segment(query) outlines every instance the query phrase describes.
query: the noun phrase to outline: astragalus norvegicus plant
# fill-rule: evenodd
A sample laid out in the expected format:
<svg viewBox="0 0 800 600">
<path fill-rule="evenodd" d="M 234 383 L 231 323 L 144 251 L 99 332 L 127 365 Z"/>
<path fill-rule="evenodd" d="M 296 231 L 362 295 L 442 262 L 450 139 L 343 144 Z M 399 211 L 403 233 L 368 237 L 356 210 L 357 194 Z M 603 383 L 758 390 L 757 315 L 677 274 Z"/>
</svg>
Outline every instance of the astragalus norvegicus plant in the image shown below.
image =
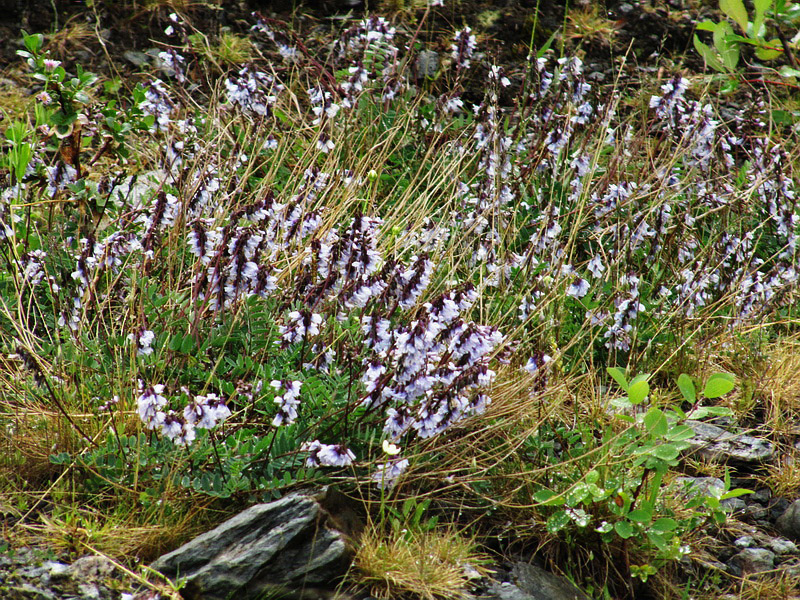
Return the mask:
<svg viewBox="0 0 800 600">
<path fill-rule="evenodd" d="M 797 220 L 791 155 L 764 130 L 770 113 L 764 102 L 722 115 L 685 76 L 669 76 L 645 100 L 644 113 L 629 99 L 642 91 L 593 85 L 578 56 L 535 56 L 513 68 L 493 64 L 468 26 L 451 33 L 439 68 L 420 67 L 420 36 L 377 15 L 354 21 L 320 47 L 304 43 L 284 24 L 253 13 L 251 34 L 261 57 L 219 76 L 193 53 L 191 22 L 174 13 L 166 20 L 160 79 L 151 73 L 121 97 L 76 66 L 75 78 L 46 55 L 39 35 L 25 36 L 27 70 L 42 90 L 6 130 L 0 227 L 4 374 L 6 466 L 28 473 L 13 484 L 69 481 L 51 523 L 66 522 L 69 505 L 122 506 L 107 522 L 120 525 L 136 516 L 140 525 L 186 524 L 195 498 L 269 499 L 303 484 L 335 481 L 383 505 L 412 492 L 486 516 L 487 532 L 509 521 L 512 542 L 581 554 L 579 543 L 617 569 L 606 584 L 618 594 L 690 554 L 703 526 L 726 519 L 714 497 L 679 508 L 669 483 L 688 432 L 679 402 L 669 411 L 670 378 L 626 380 L 623 371 L 676 374 L 699 363 L 700 343 L 743 335 L 788 310 L 797 281 Z M 187 533 L 129 541 L 125 552 L 154 553 Z M 594 385 L 608 379 L 602 367 L 614 367 L 627 400 Z M 579 572 L 601 582 L 604 567 Z M 513 531 L 514 519 L 527 523 L 524 535 Z"/>
</svg>

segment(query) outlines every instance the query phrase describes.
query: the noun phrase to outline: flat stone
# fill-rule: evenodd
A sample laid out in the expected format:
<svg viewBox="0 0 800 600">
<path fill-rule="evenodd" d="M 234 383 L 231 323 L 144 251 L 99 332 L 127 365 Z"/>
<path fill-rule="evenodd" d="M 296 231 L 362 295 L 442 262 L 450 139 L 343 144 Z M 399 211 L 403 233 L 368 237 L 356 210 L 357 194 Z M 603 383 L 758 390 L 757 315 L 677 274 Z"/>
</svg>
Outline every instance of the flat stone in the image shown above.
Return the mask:
<svg viewBox="0 0 800 600">
<path fill-rule="evenodd" d="M 150 57 L 143 52 L 139 51 L 127 51 L 123 53 L 123 58 L 132 64 L 137 67 L 147 66 L 150 61 Z"/>
<path fill-rule="evenodd" d="M 104 581 L 115 574 L 116 568 L 113 562 L 108 559 L 101 556 L 85 556 L 72 563 L 63 573 L 77 582 L 82 582 L 87 581 L 91 582 Z"/>
<path fill-rule="evenodd" d="M 769 548 L 777 555 L 798 554 L 798 547 L 794 542 L 781 538 L 772 538 L 768 543 Z"/>
<path fill-rule="evenodd" d="M 418 54 L 416 63 L 418 78 L 433 77 L 435 76 L 438 70 L 440 61 L 439 55 L 437 52 L 429 50 L 423 50 Z"/>
<path fill-rule="evenodd" d="M 318 501 L 323 498 L 300 494 L 292 494 L 274 502 L 256 505 L 155 561 L 151 567 L 172 579 L 182 579 L 187 582 L 181 593 L 186 600 L 226 600 L 234 596 L 237 600 L 247 600 L 273 595 L 291 597 L 294 590 L 307 590 L 311 588 L 327 588 L 346 573 L 350 558 L 345 533 L 328 527 L 333 519 Z"/>
<path fill-rule="evenodd" d="M 704 459 L 719 463 L 736 462 L 752 464 L 765 462 L 771 459 L 775 453 L 774 445 L 766 439 L 754 437 L 749 435 L 732 433 L 720 427 L 699 421 L 687 420 L 686 424 L 694 430 L 695 436 L 686 441 L 691 445 L 686 454 L 699 456 Z"/>
<path fill-rule="evenodd" d="M 26 583 L 21 585 L 11 587 L 4 592 L 8 595 L 6 600 L 55 600 L 56 598 L 55 594 L 48 590 L 39 588 Z"/>
<path fill-rule="evenodd" d="M 532 598 L 536 600 L 590 600 L 588 596 L 581 591 L 566 579 L 529 563 L 519 562 L 514 565 L 512 572 L 517 579 L 517 585 Z"/>
<path fill-rule="evenodd" d="M 512 573 L 515 583 L 492 581 L 488 587 L 485 595 L 481 596 L 481 600 L 590 600 L 585 594 L 564 578 L 533 565 L 519 561 L 513 566 Z"/>
</svg>

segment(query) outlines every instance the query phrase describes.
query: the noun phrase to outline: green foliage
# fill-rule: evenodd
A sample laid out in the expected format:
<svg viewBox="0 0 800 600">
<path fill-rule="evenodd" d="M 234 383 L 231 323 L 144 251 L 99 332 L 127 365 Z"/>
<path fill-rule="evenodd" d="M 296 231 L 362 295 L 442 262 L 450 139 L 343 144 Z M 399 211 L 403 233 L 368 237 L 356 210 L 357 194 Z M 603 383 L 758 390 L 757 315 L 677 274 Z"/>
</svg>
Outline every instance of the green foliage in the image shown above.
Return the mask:
<svg viewBox="0 0 800 600">
<path fill-rule="evenodd" d="M 723 14 L 737 25 L 741 34 L 736 34 L 728 21 L 703 21 L 697 25 L 697 30 L 711 32 L 713 37 L 713 48 L 702 42 L 698 36 L 694 35 L 694 45 L 708 66 L 719 72 L 732 74 L 736 72 L 740 57 L 741 45 L 746 44 L 754 47 L 755 56 L 760 60 L 769 61 L 779 58 L 784 52 L 783 41 L 778 37 L 768 38 L 768 17 L 773 18 L 775 29 L 785 25 L 794 27 L 800 17 L 800 7 L 796 4 L 789 4 L 784 0 L 754 0 L 753 5 L 752 21 L 743 0 L 720 0 L 719 7 Z M 789 65 L 785 65 L 778 71 L 783 78 L 794 78 L 800 75 L 800 71 Z"/>
<path fill-rule="evenodd" d="M 606 545 L 630 540 L 649 562 L 631 566 L 631 575 L 644 581 L 669 562 L 679 559 L 689 551 L 684 539 L 707 522 L 722 524 L 727 516 L 721 501 L 751 492 L 743 489 L 730 490 L 730 479 L 726 476 L 724 490 L 710 489 L 708 494 L 693 496 L 687 504 L 688 512 L 676 513 L 668 501 L 673 492 L 663 483 L 667 473 L 677 465 L 680 454 L 689 448 L 688 440 L 695 435 L 693 429 L 684 423 L 686 419 L 731 414 L 728 409 L 720 407 L 698 407 L 694 384 L 688 376 L 680 375 L 678 384 L 684 399 L 695 407 L 688 415 L 677 405 L 664 408 L 648 404 L 650 389 L 647 375 L 640 375 L 629 381 L 621 369 L 612 367 L 606 370 L 627 396 L 612 399 L 616 419 L 629 425 L 619 432 L 615 426 L 605 428 L 598 446 L 595 434 L 588 429 L 582 434 L 581 427 L 560 443 L 571 450 L 559 459 L 548 453 L 559 471 L 551 476 L 550 484 L 533 493 L 532 499 L 550 513 L 546 523 L 547 532 L 578 544 L 587 538 L 597 537 Z M 733 389 L 734 378 L 725 372 L 710 376 L 702 393 L 705 398 L 716 398 Z M 567 458 L 577 466 L 571 473 L 562 469 Z M 541 452 L 544 448 L 541 433 L 533 443 Z"/>
</svg>

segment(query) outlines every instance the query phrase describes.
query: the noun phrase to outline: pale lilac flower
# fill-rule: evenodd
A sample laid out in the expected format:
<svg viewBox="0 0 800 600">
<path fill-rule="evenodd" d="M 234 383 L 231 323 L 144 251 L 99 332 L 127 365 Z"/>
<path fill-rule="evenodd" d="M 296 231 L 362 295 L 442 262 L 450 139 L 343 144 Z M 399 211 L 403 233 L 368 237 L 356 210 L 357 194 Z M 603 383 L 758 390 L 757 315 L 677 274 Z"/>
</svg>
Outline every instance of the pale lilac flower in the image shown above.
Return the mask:
<svg viewBox="0 0 800 600">
<path fill-rule="evenodd" d="M 459 69 L 466 69 L 470 67 L 470 61 L 477 46 L 477 40 L 470 27 L 466 26 L 463 30 L 458 31 L 454 36 L 454 40 L 451 46 L 451 55 L 456 64 Z"/>
<path fill-rule="evenodd" d="M 590 260 L 587 266 L 588 269 L 594 278 L 600 278 L 605 270 L 606 268 L 603 263 L 601 255 L 597 254 Z"/>
<path fill-rule="evenodd" d="M 155 336 L 153 331 L 145 329 L 141 329 L 133 333 L 128 334 L 127 338 L 129 342 L 136 344 L 138 356 L 146 356 L 153 353 L 152 343 L 154 342 Z"/>
<path fill-rule="evenodd" d="M 184 409 L 183 416 L 187 423 L 201 429 L 211 429 L 231 415 L 231 411 L 220 397 L 213 393 L 205 395 L 197 395 Z"/>
<path fill-rule="evenodd" d="M 263 72 L 253 70 L 246 66 L 240 70 L 236 79 L 227 79 L 225 83 L 229 102 L 234 105 L 238 105 L 244 114 L 248 115 L 269 116 L 278 96 L 283 91 L 284 86 L 278 83 L 269 75 Z"/>
<path fill-rule="evenodd" d="M 156 118 L 153 127 L 154 131 L 165 131 L 168 127 L 171 115 L 175 109 L 175 105 L 171 99 L 163 81 L 159 79 L 155 79 L 148 84 L 145 90 L 145 98 L 140 105 L 140 108 L 145 115 L 152 115 Z"/>
<path fill-rule="evenodd" d="M 137 411 L 142 421 L 148 429 L 154 429 L 160 426 L 164 421 L 166 416 L 163 410 L 167 403 L 166 399 L 162 394 L 164 390 L 165 386 L 161 384 L 157 384 L 148 388 L 144 388 L 140 380 L 140 394 L 137 401 Z"/>
<path fill-rule="evenodd" d="M 322 444 L 317 454 L 317 459 L 322 467 L 341 467 L 350 466 L 356 458 L 353 452 L 349 449 L 342 445 L 337 444 L 331 445 Z"/>
<path fill-rule="evenodd" d="M 77 182 L 77 172 L 75 168 L 70 165 L 60 161 L 54 166 L 44 167 L 48 178 L 47 191 L 48 195 L 53 196 L 59 191 L 65 189 L 68 185 Z"/>
<path fill-rule="evenodd" d="M 393 487 L 396 483 L 398 479 L 407 469 L 409 465 L 408 459 L 400 459 L 377 465 L 377 471 L 372 475 L 372 480 L 377 484 L 380 489 L 387 489 Z"/>
<path fill-rule="evenodd" d="M 301 451 L 308 452 L 309 454 L 306 460 L 306 466 L 311 467 L 342 467 L 351 465 L 355 458 L 354 453 L 342 445 L 331 445 L 323 444 L 317 440 L 310 442 L 305 442 L 301 447 Z"/>
<path fill-rule="evenodd" d="M 317 140 L 317 149 L 324 154 L 328 153 L 336 147 L 332 139 L 324 132 L 320 132 L 319 136 Z"/>
<path fill-rule="evenodd" d="M 536 374 L 541 369 L 551 362 L 552 358 L 548 355 L 544 353 L 536 353 L 530 357 L 523 369 L 532 375 Z"/>
<path fill-rule="evenodd" d="M 582 298 L 588 293 L 590 286 L 587 280 L 576 276 L 566 291 L 567 295 L 577 298 Z"/>
<path fill-rule="evenodd" d="M 317 336 L 320 332 L 320 326 L 322 322 L 322 315 L 303 310 L 305 311 L 293 311 L 288 314 L 288 324 L 284 326 L 279 326 L 279 331 L 286 343 L 292 343 L 302 341 L 310 336 Z"/>
<path fill-rule="evenodd" d="M 44 260 L 47 255 L 43 250 L 37 249 L 22 255 L 21 260 L 21 264 L 23 268 L 23 281 L 34 287 L 41 283 L 45 275 L 44 264 Z"/>
<path fill-rule="evenodd" d="M 300 402 L 299 396 L 302 384 L 302 381 L 285 381 L 273 380 L 270 384 L 277 392 L 283 388 L 287 390 L 283 394 L 274 398 L 274 402 L 279 405 L 278 412 L 271 423 L 276 427 L 293 424 L 298 415 L 297 410 L 299 406 Z"/>
</svg>

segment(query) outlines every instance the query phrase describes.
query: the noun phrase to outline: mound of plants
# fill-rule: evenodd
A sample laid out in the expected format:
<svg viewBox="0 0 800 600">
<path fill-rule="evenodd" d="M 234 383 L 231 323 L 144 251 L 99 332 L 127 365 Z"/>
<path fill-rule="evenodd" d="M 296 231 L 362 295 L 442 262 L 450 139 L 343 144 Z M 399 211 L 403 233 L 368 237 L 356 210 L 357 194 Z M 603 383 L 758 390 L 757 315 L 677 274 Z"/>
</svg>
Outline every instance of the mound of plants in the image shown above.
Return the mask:
<svg viewBox="0 0 800 600">
<path fill-rule="evenodd" d="M 446 564 L 483 563 L 486 551 L 538 551 L 599 593 L 679 595 L 687 577 L 703 578 L 703 540 L 729 519 L 721 502 L 748 492 L 730 486 L 686 499 L 676 476 L 685 474 L 692 420 L 754 424 L 770 413 L 769 385 L 752 374 L 771 342 L 793 337 L 798 272 L 795 155 L 769 90 L 753 90 L 741 105 L 716 100 L 722 82 L 673 70 L 656 81 L 599 83 L 576 54 L 531 46 L 524 64 L 496 65 L 470 26 L 430 37 L 435 1 L 412 19 L 354 18 L 326 36 L 304 38 L 284 22 L 253 13 L 247 35 L 212 36 L 177 12 L 162 16 L 158 67 L 127 80 L 104 77 L 51 57 L 42 34 L 25 34 L 18 69 L 35 93 L 15 113 L 5 113 L 0 181 L 0 325 L 4 490 L 14 508 L 16 536 L 47 535 L 61 549 L 148 560 L 241 507 L 303 486 L 334 485 L 367 504 L 372 525 L 352 580 L 382 595 L 457 596 L 467 580 L 445 567 L 447 584 L 385 582 L 386 562 L 436 544 Z"/>
</svg>

